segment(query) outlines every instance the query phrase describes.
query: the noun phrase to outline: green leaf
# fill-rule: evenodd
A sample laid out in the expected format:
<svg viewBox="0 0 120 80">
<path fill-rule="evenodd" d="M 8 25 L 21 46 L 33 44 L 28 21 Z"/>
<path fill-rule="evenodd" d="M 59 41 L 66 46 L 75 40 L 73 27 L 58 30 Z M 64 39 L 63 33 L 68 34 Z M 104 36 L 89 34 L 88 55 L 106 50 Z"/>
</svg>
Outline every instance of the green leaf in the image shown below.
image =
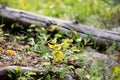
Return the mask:
<svg viewBox="0 0 120 80">
<path fill-rule="evenodd" d="M 20 74 L 21 77 L 22 73 L 20 66 L 18 66 L 15 71 L 16 71 L 16 74 Z"/>
<path fill-rule="evenodd" d="M 1 24 L 0 27 L 1 28 L 5 26 L 5 24 Z"/>
<path fill-rule="evenodd" d="M 50 62 L 43 62 L 42 65 L 46 66 L 50 65 Z"/>
<path fill-rule="evenodd" d="M 12 74 L 8 74 L 8 76 L 11 80 L 13 76 L 12 75 Z"/>
<path fill-rule="evenodd" d="M 48 51 L 45 45 L 43 44 L 36 44 L 34 47 L 34 51 L 39 53 L 43 55 L 45 55 Z"/>
<path fill-rule="evenodd" d="M 34 72 L 25 72 L 24 75 L 28 75 L 31 76 L 32 75 L 36 75 L 36 73 Z"/>
</svg>

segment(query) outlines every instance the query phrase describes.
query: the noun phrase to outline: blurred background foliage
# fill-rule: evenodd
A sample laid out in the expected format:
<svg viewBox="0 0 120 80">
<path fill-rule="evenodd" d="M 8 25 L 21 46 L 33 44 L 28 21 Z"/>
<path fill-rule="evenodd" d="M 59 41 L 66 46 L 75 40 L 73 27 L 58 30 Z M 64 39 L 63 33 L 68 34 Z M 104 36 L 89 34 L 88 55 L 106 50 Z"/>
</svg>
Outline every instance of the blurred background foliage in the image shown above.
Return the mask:
<svg viewBox="0 0 120 80">
<path fill-rule="evenodd" d="M 0 0 L 0 4 L 2 4 L 15 8 L 29 11 L 43 15 L 48 16 L 55 17 L 68 20 L 78 20 L 80 23 L 93 26 L 96 27 L 102 28 L 109 29 L 120 26 L 120 0 Z"/>
</svg>

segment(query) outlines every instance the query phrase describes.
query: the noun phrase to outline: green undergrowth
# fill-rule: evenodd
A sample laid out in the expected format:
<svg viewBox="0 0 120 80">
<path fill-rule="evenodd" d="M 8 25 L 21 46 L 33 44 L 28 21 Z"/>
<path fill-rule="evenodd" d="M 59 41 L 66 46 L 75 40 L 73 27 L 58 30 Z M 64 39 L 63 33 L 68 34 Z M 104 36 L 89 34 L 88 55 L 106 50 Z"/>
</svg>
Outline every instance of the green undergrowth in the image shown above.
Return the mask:
<svg viewBox="0 0 120 80">
<path fill-rule="evenodd" d="M 22 73 L 20 67 L 16 68 L 16 70 L 13 70 L 9 71 L 8 75 L 11 79 L 18 80 L 64 80 L 64 79 L 68 73 L 71 75 L 74 73 L 74 79 L 79 80 L 89 79 L 90 80 L 103 80 L 101 79 L 108 80 L 112 80 L 115 78 L 119 80 L 119 69 L 120 69 L 117 65 L 115 68 L 111 69 L 113 72 L 113 74 L 107 75 L 107 73 L 105 71 L 106 68 L 103 66 L 106 64 L 101 65 L 102 62 L 98 60 L 94 60 L 92 64 L 88 66 L 86 60 L 86 58 L 84 58 L 85 54 L 83 54 L 83 49 L 84 51 L 85 47 L 91 47 L 92 45 L 92 43 L 90 42 L 92 35 L 87 35 L 89 36 L 82 38 L 84 37 L 79 36 L 77 32 L 73 30 L 73 34 L 69 34 L 61 31 L 56 31 L 56 29 L 54 29 L 58 27 L 58 25 L 52 26 L 54 27 L 49 30 L 44 29 L 46 28 L 40 27 L 36 27 L 35 25 L 31 25 L 26 31 L 20 30 L 21 31 L 17 31 L 17 33 L 11 34 L 10 33 L 16 25 L 12 26 L 11 30 L 10 30 L 6 33 L 0 29 L 0 39 L 2 43 L 2 41 L 6 41 L 8 40 L 9 42 L 21 44 L 26 46 L 26 49 L 20 51 L 9 46 L 6 49 L 6 51 L 2 50 L 0 50 L 0 54 L 4 54 L 6 52 L 7 54 L 12 56 L 14 51 L 16 52 L 14 55 L 15 57 L 16 55 L 16 61 L 18 56 L 19 59 L 19 54 L 16 54 L 18 53 L 21 52 L 21 54 L 26 54 L 24 55 L 33 54 L 35 55 L 38 54 L 41 56 L 38 58 L 45 61 L 40 64 L 44 67 L 40 68 L 41 69 L 39 70 L 47 72 L 43 75 L 38 77 L 35 77 L 36 73 L 32 72 L 28 72 Z M 61 68 L 57 68 L 55 67 L 59 67 L 62 66 Z M 1 29 L 3 26 L 5 25 L 1 25 Z M 10 50 L 14 50 L 13 51 L 10 51 Z"/>
</svg>

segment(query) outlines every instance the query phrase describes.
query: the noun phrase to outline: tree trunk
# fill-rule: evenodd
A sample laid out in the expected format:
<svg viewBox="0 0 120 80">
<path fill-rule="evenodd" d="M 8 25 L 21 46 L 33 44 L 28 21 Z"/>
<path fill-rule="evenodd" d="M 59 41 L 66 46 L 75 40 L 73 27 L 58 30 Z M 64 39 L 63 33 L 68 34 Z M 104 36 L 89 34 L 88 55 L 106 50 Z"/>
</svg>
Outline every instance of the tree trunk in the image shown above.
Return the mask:
<svg viewBox="0 0 120 80">
<path fill-rule="evenodd" d="M 50 28 L 54 25 L 59 24 L 57 23 L 61 24 L 62 27 L 58 27 L 57 30 L 61 30 L 68 33 L 72 33 L 72 30 L 76 30 L 80 36 L 86 37 L 87 36 L 90 34 L 92 35 L 92 39 L 91 40 L 94 44 L 95 45 L 99 47 L 103 47 L 104 46 L 105 48 L 106 44 L 108 45 L 112 45 L 113 42 L 116 42 L 116 46 L 119 46 L 120 42 L 120 34 L 116 32 L 102 29 L 94 28 L 89 26 L 83 25 L 77 22 L 70 21 L 58 19 L 44 16 L 39 15 L 24 11 L 10 8 L 5 6 L 1 6 L 0 9 L 0 20 L 2 23 L 9 24 L 9 25 L 13 23 L 21 23 L 19 24 L 24 25 L 25 28 L 29 28 L 27 27 L 31 24 L 35 24 L 37 26 L 41 26 L 46 28 Z"/>
</svg>

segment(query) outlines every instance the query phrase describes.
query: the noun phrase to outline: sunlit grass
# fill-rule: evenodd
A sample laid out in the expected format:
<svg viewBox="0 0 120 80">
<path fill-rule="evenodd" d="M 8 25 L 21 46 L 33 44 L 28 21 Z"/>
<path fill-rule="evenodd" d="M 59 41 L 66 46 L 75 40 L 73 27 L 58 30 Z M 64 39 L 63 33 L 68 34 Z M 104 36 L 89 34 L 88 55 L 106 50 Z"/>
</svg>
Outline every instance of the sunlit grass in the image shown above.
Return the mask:
<svg viewBox="0 0 120 80">
<path fill-rule="evenodd" d="M 92 25 L 96 27 L 105 28 L 117 27 L 119 22 L 116 22 L 119 20 L 118 16 L 116 16 L 118 13 L 119 8 L 119 4 L 113 5 L 113 2 L 116 2 L 111 0 L 110 1 L 102 0 L 75 0 L 77 1 L 69 0 L 39 0 L 40 1 L 36 0 L 9 0 L 7 1 L 1 0 L 0 3 L 3 3 L 8 5 L 14 8 L 25 10 L 40 14 L 41 15 L 56 17 L 69 20 L 74 20 L 74 19 L 79 21 L 80 22 L 88 25 Z"/>
</svg>

